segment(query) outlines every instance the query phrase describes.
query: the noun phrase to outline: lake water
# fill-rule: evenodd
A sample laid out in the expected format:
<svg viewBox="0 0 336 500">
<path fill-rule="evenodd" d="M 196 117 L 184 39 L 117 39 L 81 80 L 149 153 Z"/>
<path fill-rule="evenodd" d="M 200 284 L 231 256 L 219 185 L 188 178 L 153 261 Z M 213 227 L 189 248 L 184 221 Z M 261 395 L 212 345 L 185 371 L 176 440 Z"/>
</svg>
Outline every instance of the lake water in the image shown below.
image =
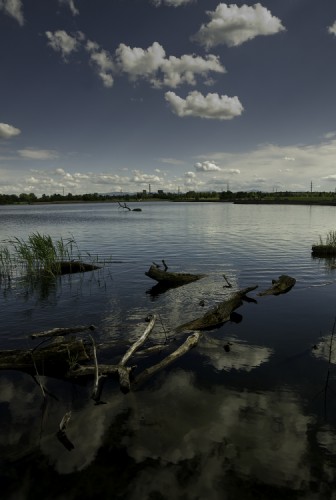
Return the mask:
<svg viewBox="0 0 336 500">
<path fill-rule="evenodd" d="M 237 205 L 225 203 L 143 203 L 130 206 L 143 208 L 139 213 L 120 209 L 114 204 L 89 204 L 18 206 L 0 206 L 0 244 L 16 237 L 25 239 L 33 232 L 50 235 L 55 239 L 74 239 L 84 260 L 96 259 L 104 267 L 98 271 L 61 277 L 49 286 L 32 286 L 15 277 L 9 286 L 2 284 L 0 300 L 1 314 L 0 349 L 33 348 L 38 344 L 29 338 L 31 333 L 53 328 L 94 324 L 99 361 L 116 364 L 130 344 L 139 337 L 147 326 L 146 317 L 154 312 L 158 318 L 154 329 L 145 346 L 164 345 L 161 353 L 134 356 L 131 361 L 139 371 L 157 362 L 183 343 L 188 334 L 176 334 L 174 330 L 179 325 L 197 317 L 238 290 L 253 285 L 259 285 L 237 311 L 236 320 L 204 333 L 197 347 L 151 378 L 137 390 L 126 395 L 122 394 L 115 379 L 108 379 L 104 385 L 102 398 L 105 404 L 95 405 L 91 398 L 92 382 L 77 384 L 42 377 L 48 396 L 44 403 L 40 387 L 30 375 L 17 371 L 1 371 L 0 376 L 0 424 L 1 496 L 7 499 L 84 499 L 88 498 L 213 500 L 240 499 L 336 499 L 336 386 L 332 331 L 336 315 L 336 271 L 331 260 L 311 258 L 311 246 L 336 226 L 336 207 Z M 155 284 L 145 273 L 153 261 L 160 263 L 163 258 L 171 271 L 207 274 L 202 280 L 156 295 L 152 289 Z M 283 273 L 296 278 L 296 285 L 286 294 L 275 296 L 257 296 Z M 66 411 L 73 412 L 66 434 L 72 450 L 57 438 L 59 424 Z M 227 289 L 223 274 L 233 286 Z"/>
</svg>

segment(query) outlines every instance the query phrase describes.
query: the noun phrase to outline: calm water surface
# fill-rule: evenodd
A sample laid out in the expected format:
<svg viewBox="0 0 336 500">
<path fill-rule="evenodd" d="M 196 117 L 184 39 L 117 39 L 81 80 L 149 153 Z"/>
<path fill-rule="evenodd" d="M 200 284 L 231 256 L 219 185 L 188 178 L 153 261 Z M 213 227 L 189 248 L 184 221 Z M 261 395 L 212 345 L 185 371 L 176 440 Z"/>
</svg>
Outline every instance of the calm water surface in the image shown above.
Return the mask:
<svg viewBox="0 0 336 500">
<path fill-rule="evenodd" d="M 116 363 L 130 344 L 145 330 L 147 314 L 156 313 L 159 319 L 146 345 L 167 344 L 162 353 L 133 357 L 140 370 L 155 363 L 180 345 L 188 335 L 174 334 L 176 326 L 198 316 L 239 289 L 254 285 L 259 287 L 248 295 L 252 299 L 238 309 L 237 321 L 204 333 L 198 346 L 166 369 L 156 374 L 135 392 L 123 396 L 114 380 L 107 380 L 103 393 L 104 404 L 96 406 L 91 399 L 92 383 L 76 385 L 44 377 L 43 382 L 49 395 L 45 404 L 39 387 L 31 376 L 17 371 L 2 371 L 0 375 L 1 485 L 5 499 L 79 499 L 95 497 L 129 499 L 268 499 L 273 498 L 336 499 L 336 446 L 335 361 L 331 334 L 336 314 L 336 272 L 331 261 L 311 258 L 311 245 L 336 227 L 336 207 L 274 206 L 192 203 L 141 203 L 142 212 L 123 211 L 114 204 L 47 205 L 35 206 L 0 206 L 0 244 L 14 237 L 25 239 L 34 232 L 76 241 L 80 256 L 102 262 L 103 270 L 78 275 L 64 276 L 49 286 L 30 287 L 18 279 L 0 289 L 1 324 L 0 349 L 33 348 L 37 343 L 28 337 L 34 331 L 94 323 L 99 361 Z M 152 261 L 159 262 L 164 258 L 171 271 L 205 273 L 206 277 L 199 281 L 155 296 L 152 289 L 155 283 L 144 275 Z M 286 273 L 297 279 L 293 289 L 285 295 L 260 297 L 257 293 L 271 286 L 271 280 Z M 72 410 L 72 416 L 66 435 L 74 447 L 70 450 L 55 436 L 64 412 Z M 232 289 L 226 288 L 223 273 L 232 285 Z"/>
</svg>

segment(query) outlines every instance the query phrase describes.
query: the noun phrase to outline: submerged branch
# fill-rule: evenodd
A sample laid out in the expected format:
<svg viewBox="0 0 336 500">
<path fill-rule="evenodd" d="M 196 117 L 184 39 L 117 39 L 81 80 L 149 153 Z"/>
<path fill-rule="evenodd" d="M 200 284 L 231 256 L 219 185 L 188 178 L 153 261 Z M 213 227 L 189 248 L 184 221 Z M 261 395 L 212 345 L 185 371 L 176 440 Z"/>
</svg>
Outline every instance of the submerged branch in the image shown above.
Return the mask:
<svg viewBox="0 0 336 500">
<path fill-rule="evenodd" d="M 201 334 L 200 332 L 196 332 L 191 334 L 181 346 L 158 363 L 146 369 L 137 376 L 135 378 L 133 383 L 136 387 L 143 383 L 151 376 L 155 373 L 164 368 L 196 346 L 200 338 Z"/>
<path fill-rule="evenodd" d="M 93 325 L 87 325 L 83 326 L 78 326 L 67 328 L 56 328 L 31 334 L 30 336 L 32 339 L 36 338 L 47 337 L 51 337 L 62 336 L 74 333 L 85 332 L 83 331 L 89 330 L 93 331 L 96 327 Z"/>
</svg>

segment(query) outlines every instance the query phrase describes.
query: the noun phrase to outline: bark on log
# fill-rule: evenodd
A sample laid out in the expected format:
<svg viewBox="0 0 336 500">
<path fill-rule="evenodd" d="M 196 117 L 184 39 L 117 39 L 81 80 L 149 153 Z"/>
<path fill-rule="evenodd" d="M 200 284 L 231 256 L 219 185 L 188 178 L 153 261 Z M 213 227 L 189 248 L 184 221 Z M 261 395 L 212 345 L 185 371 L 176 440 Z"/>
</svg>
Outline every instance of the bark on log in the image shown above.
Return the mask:
<svg viewBox="0 0 336 500">
<path fill-rule="evenodd" d="M 186 353 L 191 349 L 196 346 L 199 340 L 200 336 L 200 332 L 196 332 L 191 334 L 181 346 L 158 363 L 146 369 L 137 376 L 135 378 L 133 382 L 133 386 L 138 386 L 143 383 L 151 376 L 155 373 L 164 368 Z"/>
<path fill-rule="evenodd" d="M 135 342 L 132 345 L 127 351 L 122 358 L 119 364 L 125 366 L 127 362 L 130 358 L 136 351 L 145 341 L 154 327 L 156 320 L 156 315 L 154 314 L 150 320 L 150 321 L 147 327 L 141 337 Z"/>
<path fill-rule="evenodd" d="M 91 330 L 91 331 L 95 329 L 95 325 L 87 325 L 85 326 L 78 326 L 66 328 L 56 328 L 31 334 L 31 338 L 51 337 L 62 336 L 74 333 L 82 332 L 87 330 Z"/>
<path fill-rule="evenodd" d="M 78 339 L 65 342 L 52 344 L 46 347 L 42 347 L 38 349 L 30 350 L 12 350 L 0 351 L 0 369 L 4 370 L 8 370 L 12 369 L 25 371 L 31 373 L 35 373 L 37 368 L 39 373 L 46 375 L 63 375 L 67 373 L 69 369 L 69 365 L 75 360 L 75 362 L 87 361 L 89 357 L 85 349 L 83 341 Z"/>
<path fill-rule="evenodd" d="M 168 272 L 157 267 L 152 265 L 146 273 L 145 271 L 145 275 L 156 281 L 160 283 L 174 285 L 181 285 L 190 283 L 198 280 L 206 276 L 203 274 L 196 274 L 180 273 Z"/>
<path fill-rule="evenodd" d="M 257 286 L 252 286 L 241 290 L 233 294 L 232 297 L 227 300 L 222 302 L 204 314 L 203 316 L 191 321 L 178 326 L 176 330 L 178 332 L 189 330 L 204 330 L 217 327 L 230 320 L 231 313 L 243 304 L 243 297 L 251 291 L 257 288 Z"/>
<path fill-rule="evenodd" d="M 61 261 L 56 263 L 52 268 L 52 273 L 56 275 L 72 274 L 74 273 L 85 272 L 99 269 L 102 267 L 92 264 L 85 263 L 78 261 Z"/>
<path fill-rule="evenodd" d="M 259 296 L 272 295 L 277 295 L 281 294 L 286 293 L 294 286 L 296 282 L 295 278 L 293 278 L 287 275 L 282 275 L 280 276 L 279 276 L 278 280 L 273 280 L 272 283 L 272 287 L 266 290 L 261 292 L 258 294 Z"/>
</svg>

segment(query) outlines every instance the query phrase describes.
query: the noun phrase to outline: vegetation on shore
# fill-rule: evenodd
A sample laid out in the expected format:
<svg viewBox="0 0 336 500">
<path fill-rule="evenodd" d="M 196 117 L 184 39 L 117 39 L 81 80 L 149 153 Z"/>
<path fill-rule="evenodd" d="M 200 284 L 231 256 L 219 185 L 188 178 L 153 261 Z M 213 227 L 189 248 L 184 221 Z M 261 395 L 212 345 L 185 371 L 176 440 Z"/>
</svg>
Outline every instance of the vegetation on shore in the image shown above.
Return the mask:
<svg viewBox="0 0 336 500">
<path fill-rule="evenodd" d="M 72 262 L 75 264 L 74 258 L 80 261 L 80 256 L 76 242 L 73 238 L 65 239 L 61 239 L 53 241 L 50 235 L 45 235 L 37 232 L 28 236 L 27 242 L 16 237 L 0 247 L 0 283 L 7 282 L 11 280 L 16 275 L 23 275 L 30 278 L 43 277 L 53 277 L 62 273 L 62 267 L 64 262 Z"/>
<path fill-rule="evenodd" d="M 336 231 L 329 231 L 324 240 L 320 235 L 319 239 L 319 243 L 312 246 L 312 252 L 313 256 L 335 256 L 336 254 Z"/>
<path fill-rule="evenodd" d="M 122 193 L 116 194 L 103 194 L 97 193 L 75 194 L 70 193 L 63 195 L 56 193 L 49 195 L 44 194 L 38 198 L 34 193 L 8 194 L 0 194 L 0 205 L 11 204 L 59 203 L 101 202 L 105 202 L 160 201 L 185 201 L 189 202 L 198 201 L 243 203 L 264 204 L 307 204 L 330 205 L 336 205 L 336 192 L 292 192 L 288 191 L 280 192 L 244 191 L 233 192 L 228 190 L 223 192 L 209 191 L 200 192 L 192 191 L 173 193 L 160 191 L 156 193 L 149 193 L 144 191 L 139 193 L 127 194 Z"/>
</svg>

